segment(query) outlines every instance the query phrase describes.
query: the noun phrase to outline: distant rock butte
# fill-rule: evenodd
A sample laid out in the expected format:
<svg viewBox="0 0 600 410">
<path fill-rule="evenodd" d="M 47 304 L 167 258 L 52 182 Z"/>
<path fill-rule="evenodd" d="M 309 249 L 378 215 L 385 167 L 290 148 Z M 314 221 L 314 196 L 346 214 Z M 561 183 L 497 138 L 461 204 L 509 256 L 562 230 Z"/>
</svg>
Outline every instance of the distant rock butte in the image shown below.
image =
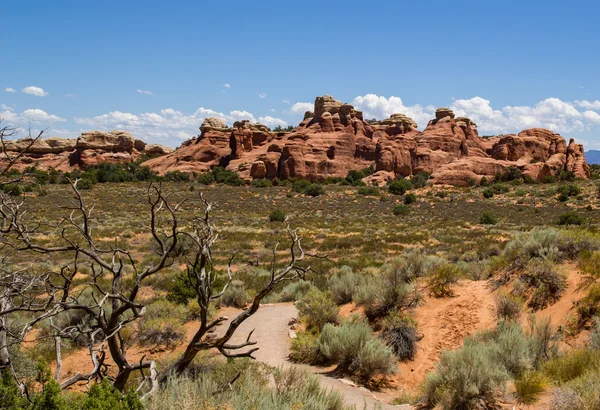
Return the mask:
<svg viewBox="0 0 600 410">
<path fill-rule="evenodd" d="M 97 165 L 103 163 L 128 163 L 140 159 L 144 154 L 153 155 L 164 155 L 174 152 L 171 148 L 156 144 L 147 144 L 143 141 L 134 139 L 132 135 L 125 131 L 115 130 L 110 132 L 92 131 L 84 132 L 76 139 L 60 138 L 54 137 L 41 139 L 35 142 L 15 164 L 15 168 L 22 169 L 35 164 L 43 169 L 52 168 L 65 172 L 91 165 Z M 12 141 L 7 141 L 6 148 L 9 154 L 21 152 L 31 144 L 32 139 L 26 138 Z M 7 159 L 1 158 L 0 163 L 5 163 Z"/>
<path fill-rule="evenodd" d="M 316 97 L 313 112 L 307 111 L 302 122 L 291 133 L 271 133 L 265 126 L 244 121 L 237 122 L 229 129 L 221 119 L 208 118 L 202 123 L 199 136 L 187 141 L 171 153 L 142 163 L 161 173 L 177 170 L 187 172 L 205 172 L 215 166 L 222 166 L 237 172 L 246 180 L 262 178 L 294 178 L 321 181 L 329 177 L 345 177 L 348 171 L 362 169 L 374 164 L 376 172 L 368 181 L 382 185 L 398 176 L 410 176 L 419 172 L 431 172 L 433 184 L 466 185 L 483 177 L 490 179 L 510 166 L 517 166 L 526 175 L 536 180 L 565 171 L 573 171 L 577 177 L 589 178 L 589 168 L 586 164 L 582 146 L 571 140 L 568 147 L 563 137 L 546 129 L 529 129 L 520 133 L 487 138 L 479 137 L 476 124 L 467 117 L 457 117 L 449 108 L 440 108 L 424 130 L 418 132 L 416 122 L 400 112 L 378 122 L 365 121 L 361 112 L 350 105 L 341 102 L 328 95 Z"/>
<path fill-rule="evenodd" d="M 483 177 L 490 178 L 511 166 L 516 166 L 526 175 L 536 180 L 565 171 L 572 171 L 577 177 L 589 178 L 590 172 L 585 160 L 583 146 L 571 139 L 568 145 L 563 137 L 549 130 L 534 128 L 519 133 L 486 138 L 479 137 L 476 124 L 467 117 L 457 117 L 449 108 L 439 108 L 424 130 L 419 132 L 416 122 L 404 114 L 398 113 L 380 121 L 370 122 L 363 119 L 362 113 L 349 104 L 345 104 L 328 95 L 316 97 L 313 111 L 307 111 L 301 123 L 291 132 L 271 132 L 266 126 L 248 121 L 237 121 L 229 128 L 220 118 L 206 118 L 200 127 L 200 135 L 185 142 L 176 150 L 134 139 L 128 132 L 115 130 L 107 133 L 97 131 L 83 132 L 78 139 L 47 138 L 36 142 L 15 166 L 22 168 L 37 163 L 40 167 L 68 171 L 78 167 L 103 163 L 126 163 L 137 160 L 145 153 L 158 156 L 143 163 L 161 174 L 171 171 L 203 173 L 218 165 L 239 173 L 246 180 L 262 178 L 292 178 L 322 181 L 329 177 L 345 177 L 349 171 L 374 166 L 376 173 L 368 178 L 368 182 L 382 185 L 399 176 L 410 176 L 419 172 L 432 173 L 431 182 L 438 184 L 466 185 Z M 27 146 L 31 140 L 8 141 L 7 150 L 16 152 Z"/>
</svg>

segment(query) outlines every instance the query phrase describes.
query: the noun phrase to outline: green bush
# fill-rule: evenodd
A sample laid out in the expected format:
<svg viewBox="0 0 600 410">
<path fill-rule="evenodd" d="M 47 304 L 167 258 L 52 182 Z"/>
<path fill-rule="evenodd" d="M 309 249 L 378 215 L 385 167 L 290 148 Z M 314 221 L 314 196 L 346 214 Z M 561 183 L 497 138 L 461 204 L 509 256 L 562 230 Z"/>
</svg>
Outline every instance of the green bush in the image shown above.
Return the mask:
<svg viewBox="0 0 600 410">
<path fill-rule="evenodd" d="M 563 354 L 563 355 L 554 359 L 550 360 L 543 365 L 543 373 L 554 382 L 560 385 L 576 379 L 588 372 L 600 369 L 600 352 L 596 351 L 583 349 L 584 350 L 572 350 Z"/>
<path fill-rule="evenodd" d="M 483 198 L 489 199 L 493 197 L 494 195 L 493 189 L 487 188 L 482 191 Z"/>
<path fill-rule="evenodd" d="M 94 182 L 90 179 L 86 178 L 82 178 L 84 179 L 79 180 L 77 184 L 77 188 L 81 190 L 89 190 L 93 188 Z"/>
<path fill-rule="evenodd" d="M 291 302 L 296 301 L 303 297 L 307 293 L 314 287 L 310 282 L 303 280 L 299 280 L 288 284 L 282 289 L 278 296 L 277 300 L 280 302 Z"/>
<path fill-rule="evenodd" d="M 415 194 L 411 193 L 404 195 L 404 199 L 403 201 L 405 205 L 408 205 L 416 202 L 417 198 Z"/>
<path fill-rule="evenodd" d="M 522 376 L 515 380 L 515 393 L 519 402 L 528 405 L 532 404 L 538 401 L 541 395 L 547 387 L 547 380 L 541 372 L 527 372 Z"/>
<path fill-rule="evenodd" d="M 316 288 L 312 288 L 309 292 L 304 295 L 297 303 L 299 318 L 306 323 L 308 328 L 318 331 L 327 323 L 337 323 L 338 319 L 338 308 L 334 301 L 330 299 L 327 295 Z"/>
<path fill-rule="evenodd" d="M 323 364 L 327 359 L 320 352 L 318 344 L 319 336 L 310 332 L 299 332 L 296 338 L 290 340 L 290 358 L 293 362 L 310 364 L 313 365 Z"/>
<path fill-rule="evenodd" d="M 363 284 L 363 279 L 361 275 L 353 272 L 350 267 L 344 266 L 342 268 L 330 276 L 327 281 L 327 288 L 336 304 L 340 305 L 352 302 L 353 297 L 357 290 Z"/>
<path fill-rule="evenodd" d="M 513 321 L 517 321 L 520 317 L 522 312 L 523 306 L 523 301 L 520 297 L 513 295 L 505 293 L 499 293 L 496 297 L 495 303 L 496 305 L 496 316 L 498 320 Z"/>
<path fill-rule="evenodd" d="M 304 194 L 308 196 L 315 197 L 322 195 L 325 193 L 323 186 L 317 183 L 314 183 L 310 185 L 304 190 Z"/>
<path fill-rule="evenodd" d="M 365 196 L 378 196 L 380 195 L 380 191 L 378 187 L 376 186 L 362 186 L 358 189 L 357 193 L 360 195 Z"/>
<path fill-rule="evenodd" d="M 395 216 L 406 215 L 410 213 L 410 209 L 408 206 L 404 205 L 396 205 L 393 210 L 393 213 Z"/>
<path fill-rule="evenodd" d="M 517 262 L 522 265 L 526 265 L 530 259 L 546 259 L 554 261 L 560 259 L 560 252 L 559 248 L 560 234 L 556 229 L 550 228 L 537 228 L 528 232 L 519 234 L 512 240 L 507 243 L 502 253 L 503 259 L 509 263 Z"/>
<path fill-rule="evenodd" d="M 268 179 L 254 179 L 253 181 L 252 179 L 251 186 L 253 187 L 260 188 L 269 187 L 273 186 L 272 181 Z"/>
<path fill-rule="evenodd" d="M 531 260 L 527 266 L 526 270 L 519 276 L 519 280 L 529 286 L 534 292 L 528 304 L 532 309 L 542 309 L 558 300 L 562 295 L 566 289 L 566 279 L 563 273 L 557 272 L 556 267 L 552 261 L 546 260 Z"/>
<path fill-rule="evenodd" d="M 124 395 L 113 387 L 109 382 L 107 378 L 104 378 L 101 383 L 94 383 L 87 393 L 86 397 L 81 406 L 81 410 L 143 410 L 144 407 L 136 393 L 132 391 Z"/>
<path fill-rule="evenodd" d="M 375 375 L 392 373 L 395 368 L 394 352 L 373 336 L 373 331 L 366 323 L 358 321 L 348 321 L 337 327 L 329 323 L 324 326 L 318 340 L 319 351 L 328 359 L 338 363 L 338 368 L 342 371 L 356 374 L 367 380 Z"/>
<path fill-rule="evenodd" d="M 433 406 L 440 405 L 444 409 L 466 409 L 487 408 L 494 403 L 497 390 L 502 388 L 510 376 L 505 368 L 495 359 L 496 353 L 494 346 L 481 343 L 466 344 L 463 348 L 449 352 L 443 352 L 435 372 L 427 375 L 424 385 L 424 393 L 428 405 Z"/>
<path fill-rule="evenodd" d="M 424 172 L 418 172 L 411 178 L 411 182 L 415 189 L 417 189 L 425 187 L 428 180 L 431 175 L 430 173 Z"/>
<path fill-rule="evenodd" d="M 7 184 L 1 185 L 0 183 L 0 190 L 4 192 L 8 195 L 11 196 L 16 196 L 14 197 L 21 196 L 23 193 L 23 189 L 20 185 L 15 183 L 10 183 L 12 184 Z"/>
<path fill-rule="evenodd" d="M 304 193 L 307 188 L 311 185 L 311 182 L 307 180 L 298 180 L 293 183 L 292 187 L 292 191 L 299 193 Z"/>
<path fill-rule="evenodd" d="M 567 212 L 560 214 L 557 223 L 559 225 L 583 225 L 587 221 L 584 219 L 586 218 L 574 211 L 567 211 Z"/>
<path fill-rule="evenodd" d="M 153 318 L 149 319 L 145 318 L 139 323 L 138 336 L 138 340 L 142 346 L 165 346 L 168 348 L 173 348 L 183 341 L 186 335 L 185 330 L 181 322 L 168 318 Z"/>
<path fill-rule="evenodd" d="M 225 291 L 222 296 L 219 300 L 219 303 L 225 306 L 230 306 L 235 307 L 240 309 L 245 307 L 250 300 L 250 296 L 242 283 L 233 285 L 233 282 Z"/>
<path fill-rule="evenodd" d="M 408 180 L 404 179 L 398 179 L 394 181 L 392 181 L 389 185 L 388 190 L 391 194 L 398 195 L 403 195 L 407 192 L 405 191 L 412 189 L 413 187 L 412 183 Z"/>
<path fill-rule="evenodd" d="M 461 275 L 460 271 L 454 264 L 444 263 L 432 272 L 428 278 L 428 286 L 431 294 L 436 297 L 441 297 L 452 296 L 453 292 L 451 286 L 457 283 Z"/>
<path fill-rule="evenodd" d="M 271 212 L 269 216 L 269 221 L 272 222 L 284 222 L 286 217 L 284 211 L 276 209 Z"/>
<path fill-rule="evenodd" d="M 497 218 L 490 212 L 481 212 L 479 220 L 480 224 L 489 225 L 495 225 L 497 222 Z"/>
<path fill-rule="evenodd" d="M 186 272 L 179 272 L 173 279 L 170 288 L 167 293 L 166 300 L 183 305 L 187 305 L 190 299 L 194 299 L 197 297 L 196 288 L 195 284 L 191 282 L 191 281 Z"/>
</svg>

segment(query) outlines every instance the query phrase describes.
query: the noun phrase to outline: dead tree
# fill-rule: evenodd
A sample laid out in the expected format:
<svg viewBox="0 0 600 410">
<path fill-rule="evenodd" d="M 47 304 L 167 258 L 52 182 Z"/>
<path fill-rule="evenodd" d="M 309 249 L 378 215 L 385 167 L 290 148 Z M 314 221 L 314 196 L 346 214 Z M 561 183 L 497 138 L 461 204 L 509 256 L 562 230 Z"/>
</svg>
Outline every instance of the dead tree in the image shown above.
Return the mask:
<svg viewBox="0 0 600 410">
<path fill-rule="evenodd" d="M 208 314 L 210 305 L 223 296 L 232 279 L 232 265 L 234 257 L 230 258 L 227 269 L 227 281 L 223 288 L 219 290 L 215 289 L 214 285 L 217 274 L 213 269 L 211 250 L 218 236 L 215 232 L 210 220 L 210 212 L 213 206 L 201 196 L 205 208 L 204 217 L 195 219 L 193 232 L 184 234 L 191 238 L 194 247 L 192 257 L 188 257 L 187 270 L 187 276 L 195 291 L 198 304 L 200 308 L 199 326 L 192 339 L 188 343 L 184 352 L 176 361 L 162 376 L 163 383 L 172 374 L 182 374 L 201 350 L 216 349 L 223 355 L 228 358 L 251 357 L 258 348 L 255 342 L 251 341 L 252 331 L 247 335 L 245 342 L 234 344 L 230 342 L 240 325 L 258 310 L 261 302 L 275 287 L 283 282 L 303 277 L 311 270 L 310 266 L 304 266 L 300 264 L 306 256 L 301 244 L 301 238 L 295 230 L 290 229 L 286 219 L 287 231 L 290 240 L 289 251 L 289 260 L 280 265 L 277 260 L 278 245 L 274 247 L 270 273 L 270 280 L 254 297 L 249 308 L 240 313 L 228 323 L 222 336 L 214 338 L 207 337 L 210 332 L 227 321 L 224 316 L 211 321 Z"/>
</svg>

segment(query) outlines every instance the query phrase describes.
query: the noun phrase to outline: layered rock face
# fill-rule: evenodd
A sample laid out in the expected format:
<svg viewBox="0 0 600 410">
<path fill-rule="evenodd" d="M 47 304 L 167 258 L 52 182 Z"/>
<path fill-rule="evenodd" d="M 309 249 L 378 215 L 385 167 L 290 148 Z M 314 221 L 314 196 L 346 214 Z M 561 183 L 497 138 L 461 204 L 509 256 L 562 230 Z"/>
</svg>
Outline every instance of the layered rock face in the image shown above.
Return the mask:
<svg viewBox="0 0 600 410">
<path fill-rule="evenodd" d="M 174 151 L 170 148 L 155 144 L 147 144 L 143 141 L 134 139 L 132 135 L 125 131 L 115 130 L 110 132 L 92 131 L 82 133 L 77 139 L 58 138 L 54 137 L 41 139 L 30 146 L 32 140 L 27 138 L 13 141 L 7 141 L 6 149 L 9 155 L 18 153 L 28 148 L 24 155 L 23 154 L 13 166 L 19 170 L 35 164 L 42 169 L 52 168 L 67 172 L 79 167 L 104 163 L 128 163 L 138 160 L 143 154 L 154 155 L 164 155 Z M 0 162 L 6 162 L 6 158 L 1 158 Z"/>
<path fill-rule="evenodd" d="M 432 182 L 442 184 L 465 185 L 473 180 L 478 181 L 484 176 L 489 179 L 511 166 L 516 166 L 535 180 L 564 171 L 573 171 L 577 177 L 588 178 L 589 174 L 582 147 L 571 140 L 568 147 L 564 138 L 548 130 L 534 129 L 526 130 L 516 135 L 504 135 L 492 138 L 479 138 L 476 124 L 467 117 L 457 117 L 449 108 L 440 108 L 422 132 L 418 130 L 416 122 L 404 114 L 398 113 L 378 122 L 367 122 L 360 111 L 327 95 L 315 98 L 314 111 L 306 112 L 303 121 L 291 133 L 272 133 L 264 126 L 246 121 L 236 122 L 231 129 L 219 119 L 207 118 L 200 127 L 201 135 L 186 142 L 173 153 L 143 163 L 162 173 L 174 170 L 190 172 L 204 172 L 215 166 L 222 166 L 237 172 L 247 180 L 261 178 L 294 178 L 321 181 L 329 177 L 345 177 L 350 170 L 362 169 L 374 164 L 377 172 L 368 180 L 381 185 L 398 176 L 410 176 L 419 172 L 432 173 Z"/>
</svg>

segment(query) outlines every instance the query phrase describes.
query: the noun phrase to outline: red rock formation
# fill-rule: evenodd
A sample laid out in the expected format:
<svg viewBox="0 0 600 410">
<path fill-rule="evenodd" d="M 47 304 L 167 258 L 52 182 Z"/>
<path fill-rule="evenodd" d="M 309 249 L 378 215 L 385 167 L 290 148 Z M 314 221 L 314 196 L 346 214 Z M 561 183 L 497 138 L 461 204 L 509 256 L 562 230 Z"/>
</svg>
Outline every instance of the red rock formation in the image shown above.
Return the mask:
<svg viewBox="0 0 600 410">
<path fill-rule="evenodd" d="M 571 141 L 568 148 L 563 137 L 550 131 L 542 129 L 525 130 L 517 135 L 507 135 L 491 138 L 479 138 L 476 124 L 466 117 L 457 117 L 449 108 L 440 108 L 424 130 L 419 132 L 415 121 L 402 114 L 394 114 L 389 118 L 372 124 L 364 120 L 361 112 L 329 96 L 316 97 L 314 112 L 307 112 L 299 126 L 289 133 L 273 134 L 264 126 L 246 121 L 236 122 L 232 128 L 227 128 L 221 120 L 209 118 L 202 123 L 200 136 L 185 143 L 172 154 L 143 163 L 162 173 L 170 170 L 193 171 L 204 171 L 219 165 L 238 172 L 244 179 L 269 178 L 297 178 L 313 180 L 324 180 L 329 177 L 345 177 L 349 171 L 374 165 L 378 173 L 369 180 L 379 184 L 397 176 L 409 176 L 419 172 L 431 172 L 433 183 L 463 185 L 473 180 L 477 181 L 485 176 L 489 179 L 510 166 L 517 166 L 527 175 L 536 179 L 570 170 L 578 177 L 589 178 L 589 168 L 586 164 L 582 146 Z"/>
<path fill-rule="evenodd" d="M 22 169 L 35 164 L 42 169 L 52 168 L 67 172 L 79 167 L 104 163 L 127 163 L 138 160 L 143 154 L 160 155 L 172 152 L 170 148 L 155 144 L 146 145 L 143 141 L 134 139 L 128 132 L 116 130 L 106 133 L 99 131 L 91 131 L 82 133 L 77 139 L 56 138 L 56 137 L 41 139 L 31 146 L 23 156 L 13 165 L 17 169 Z M 28 147 L 32 139 L 21 139 L 14 141 L 7 141 L 6 148 L 9 154 L 19 152 Z M 7 162 L 3 157 L 0 162 Z"/>
</svg>

